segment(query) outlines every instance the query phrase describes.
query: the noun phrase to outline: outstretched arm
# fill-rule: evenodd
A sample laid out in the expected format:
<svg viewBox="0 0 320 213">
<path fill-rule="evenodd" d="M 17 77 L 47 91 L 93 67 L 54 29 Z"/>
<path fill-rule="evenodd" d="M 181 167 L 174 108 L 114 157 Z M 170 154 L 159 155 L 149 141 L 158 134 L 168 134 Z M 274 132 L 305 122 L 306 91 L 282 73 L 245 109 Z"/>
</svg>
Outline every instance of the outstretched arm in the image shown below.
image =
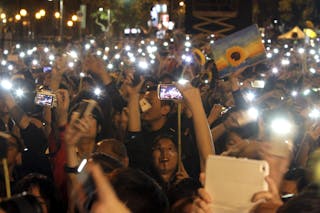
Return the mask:
<svg viewBox="0 0 320 213">
<path fill-rule="evenodd" d="M 200 158 L 200 165 L 201 171 L 205 171 L 205 163 L 208 155 L 215 153 L 211 134 L 209 126 L 204 109 L 203 107 L 199 89 L 193 87 L 189 84 L 183 85 L 176 84 L 177 88 L 183 93 L 184 100 L 191 111 L 193 116 L 192 117 L 195 130 L 196 140 Z"/>
</svg>

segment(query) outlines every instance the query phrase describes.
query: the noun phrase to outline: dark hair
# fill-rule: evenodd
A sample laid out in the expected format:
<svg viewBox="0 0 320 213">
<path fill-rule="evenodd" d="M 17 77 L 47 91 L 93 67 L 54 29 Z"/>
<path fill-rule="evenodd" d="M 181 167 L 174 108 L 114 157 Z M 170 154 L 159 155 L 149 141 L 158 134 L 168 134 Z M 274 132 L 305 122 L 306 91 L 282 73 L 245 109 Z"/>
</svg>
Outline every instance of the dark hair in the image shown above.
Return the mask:
<svg viewBox="0 0 320 213">
<path fill-rule="evenodd" d="M 120 200 L 122 200 L 130 210 L 134 213 L 144 213 L 148 212 L 157 213 L 162 213 L 167 212 L 168 208 L 168 202 L 166 197 L 164 193 L 154 179 L 153 179 L 141 171 L 130 168 L 125 169 L 118 169 L 111 173 L 110 180 Z"/>
<path fill-rule="evenodd" d="M 164 139 L 168 139 L 172 141 L 176 148 L 177 148 L 177 143 L 176 136 L 174 134 L 170 134 L 164 133 L 159 135 L 153 140 L 153 144 L 152 147 L 156 146 L 160 140 Z"/>
<path fill-rule="evenodd" d="M 38 186 L 39 188 L 40 195 L 42 196 L 46 203 L 49 213 L 52 212 L 62 212 L 63 208 L 59 199 L 57 191 L 54 185 L 53 181 L 46 176 L 41 174 L 35 173 L 30 173 L 17 182 L 14 189 L 15 193 L 21 193 L 26 192 L 35 186 Z"/>
<path fill-rule="evenodd" d="M 0 209 L 4 210 L 7 213 L 41 213 L 43 212 L 40 204 L 35 196 L 28 194 L 24 193 L 26 194 L 20 194 L 13 197 L 9 199 L 4 200 L 0 202 Z"/>
<path fill-rule="evenodd" d="M 278 213 L 319 213 L 320 205 L 320 201 L 319 203 L 320 198 L 319 193 L 319 186 L 315 184 L 314 184 L 307 186 L 307 189 L 295 197 L 292 198 L 286 203 L 278 210 Z"/>
<path fill-rule="evenodd" d="M 292 181 L 296 181 L 297 183 L 297 188 L 298 192 L 300 192 L 307 186 L 309 182 L 307 177 L 307 173 L 305 169 L 301 168 L 292 168 L 285 174 L 284 179 L 287 180 Z"/>
<path fill-rule="evenodd" d="M 124 144 L 120 141 L 116 139 L 105 139 L 103 140 L 98 142 L 97 145 L 96 151 L 99 152 L 101 152 L 108 155 L 113 155 L 110 157 L 113 157 L 120 161 L 121 161 L 128 157 L 127 152 L 127 150 Z M 111 148 L 111 152 L 113 153 L 105 153 L 105 151 L 103 148 L 105 143 L 106 144 Z"/>
<path fill-rule="evenodd" d="M 100 165 L 104 173 L 109 173 L 118 168 L 122 168 L 124 167 L 122 163 L 118 160 L 110 156 L 103 153 L 94 153 L 91 155 L 91 159 L 96 163 Z"/>
<path fill-rule="evenodd" d="M 97 124 L 101 126 L 101 130 L 98 135 L 97 133 L 96 141 L 100 141 L 104 138 L 110 138 L 112 134 L 112 121 L 111 117 L 112 113 L 112 104 L 111 99 L 108 94 L 104 93 L 101 97 L 96 95 L 91 91 L 82 90 L 73 100 L 72 100 L 70 112 L 71 112 L 77 109 L 82 100 L 87 99 L 91 99 L 95 100 L 98 104 L 93 111 L 94 116 L 97 121 Z"/>
</svg>

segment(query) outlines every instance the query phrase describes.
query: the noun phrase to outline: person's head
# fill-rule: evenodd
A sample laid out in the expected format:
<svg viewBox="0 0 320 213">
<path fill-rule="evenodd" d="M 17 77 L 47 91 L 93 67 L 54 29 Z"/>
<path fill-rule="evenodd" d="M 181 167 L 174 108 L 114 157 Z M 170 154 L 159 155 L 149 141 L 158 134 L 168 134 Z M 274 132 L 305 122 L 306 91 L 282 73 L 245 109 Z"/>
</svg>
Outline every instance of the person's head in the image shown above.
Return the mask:
<svg viewBox="0 0 320 213">
<path fill-rule="evenodd" d="M 320 204 L 319 199 L 320 201 L 319 190 L 319 186 L 314 184 L 315 185 L 310 185 L 306 190 L 291 199 L 281 207 L 280 208 L 277 212 L 282 213 L 318 213 L 320 208 Z"/>
<path fill-rule="evenodd" d="M 129 159 L 127 153 L 126 147 L 125 146 L 122 142 L 115 139 L 104 139 L 106 140 L 99 141 L 97 144 L 96 152 L 104 153 L 105 154 L 119 161 L 126 167 L 128 167 L 129 163 Z"/>
<path fill-rule="evenodd" d="M 171 109 L 170 104 L 169 105 L 168 101 L 160 101 L 157 95 L 157 91 L 153 90 L 150 91 L 147 91 L 144 96 L 145 99 L 150 103 L 152 107 L 148 110 L 147 111 L 142 113 L 142 120 L 147 121 L 145 122 L 151 123 L 156 122 L 160 120 L 166 120 L 166 118 Z"/>
<path fill-rule="evenodd" d="M 84 154 L 88 156 L 91 152 L 92 153 L 95 147 L 96 142 L 102 139 L 102 136 L 104 131 L 106 127 L 105 123 L 106 123 L 105 119 L 104 114 L 97 99 L 95 99 L 94 95 L 86 92 L 84 91 L 78 95 L 74 101 L 70 110 L 70 114 L 68 115 L 72 116 L 75 112 L 80 114 L 85 111 L 85 110 L 89 104 L 88 103 L 92 101 L 96 101 L 97 103 L 88 117 L 88 126 L 90 127 L 86 135 L 82 138 L 78 144 L 78 148 L 79 154 Z"/>
<path fill-rule="evenodd" d="M 8 199 L 2 200 L 0 203 L 0 213 L 45 213 L 42 209 L 41 205 L 37 199 L 36 196 L 29 194 L 18 194 Z"/>
<path fill-rule="evenodd" d="M 35 173 L 31 173 L 26 176 L 16 183 L 15 188 L 15 193 L 21 193 L 26 192 L 36 197 L 38 201 L 41 205 L 43 213 L 60 212 L 62 211 L 62 207 L 60 202 L 58 198 L 57 192 L 55 187 L 52 181 L 46 176 L 39 174 Z"/>
<path fill-rule="evenodd" d="M 293 195 L 297 194 L 303 190 L 307 185 L 308 183 L 306 170 L 302 168 L 291 168 L 284 176 L 283 180 L 281 184 L 280 193 L 283 195 L 293 194 Z"/>
<path fill-rule="evenodd" d="M 129 168 L 125 169 L 118 169 L 114 171 L 110 174 L 110 181 L 117 195 L 122 202 L 124 202 L 131 212 L 136 213 L 146 213 L 144 212 L 162 213 L 167 212 L 168 208 L 168 202 L 166 197 L 164 193 L 161 189 L 159 185 L 150 177 L 141 171 Z"/>
<path fill-rule="evenodd" d="M 168 135 L 160 135 L 155 139 L 152 150 L 153 164 L 153 166 L 156 171 L 162 178 L 166 182 L 168 182 L 172 176 L 173 175 L 174 175 L 177 169 L 178 163 L 178 154 L 176 145 L 172 136 Z"/>
<path fill-rule="evenodd" d="M 193 202 L 197 194 L 198 189 L 202 185 L 198 182 L 197 182 L 190 178 L 187 178 L 182 180 L 177 184 L 173 185 L 169 190 L 167 194 L 170 205 L 170 212 L 175 213 L 184 213 L 191 212 Z"/>
</svg>

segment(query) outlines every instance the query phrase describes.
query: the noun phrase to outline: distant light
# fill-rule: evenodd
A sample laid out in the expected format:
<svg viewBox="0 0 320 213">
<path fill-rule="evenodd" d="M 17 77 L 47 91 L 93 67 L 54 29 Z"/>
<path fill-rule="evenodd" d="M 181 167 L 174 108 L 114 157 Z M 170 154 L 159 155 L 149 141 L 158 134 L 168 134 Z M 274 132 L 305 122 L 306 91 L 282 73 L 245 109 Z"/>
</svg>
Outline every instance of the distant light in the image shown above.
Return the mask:
<svg viewBox="0 0 320 213">
<path fill-rule="evenodd" d="M 270 53 L 267 53 L 267 56 L 266 54 L 267 58 L 272 58 L 272 53 L 268 52 Z"/>
<path fill-rule="evenodd" d="M 17 89 L 15 93 L 17 97 L 21 97 L 25 94 L 24 93 L 23 89 L 19 88 L 20 89 Z"/>
<path fill-rule="evenodd" d="M 72 22 L 74 21 L 69 20 L 68 22 L 67 20 L 67 25 L 68 27 L 72 27 L 74 23 Z"/>
<path fill-rule="evenodd" d="M 33 61 L 32 59 L 32 65 L 36 66 L 37 64 L 38 66 L 38 62 L 35 58 Z"/>
<path fill-rule="evenodd" d="M 39 12 L 39 13 L 42 17 L 46 15 L 46 11 L 43 9 L 42 8 Z"/>
<path fill-rule="evenodd" d="M 83 77 L 81 78 L 85 77 L 85 73 L 81 72 L 80 73 L 80 77 Z"/>
<path fill-rule="evenodd" d="M 99 12 L 102 12 L 104 10 L 101 6 L 99 9 Z"/>
<path fill-rule="evenodd" d="M 27 10 L 25 9 L 21 9 L 20 11 L 20 15 L 23 17 L 25 17 L 27 14 Z"/>
<path fill-rule="evenodd" d="M 2 89 L 3 88 L 7 90 L 10 90 L 11 89 L 13 85 L 12 84 L 9 80 L 5 79 L 4 78 L 1 82 Z"/>
<path fill-rule="evenodd" d="M 102 54 L 102 51 L 101 50 L 97 50 L 96 54 L 99 56 L 103 55 Z"/>
<path fill-rule="evenodd" d="M 5 55 L 6 55 L 10 52 L 8 50 L 4 50 L 3 53 Z"/>
<path fill-rule="evenodd" d="M 16 14 L 15 17 L 16 20 L 19 21 L 21 20 L 21 15 L 20 14 Z"/>
<path fill-rule="evenodd" d="M 271 127 L 274 132 L 281 135 L 285 135 L 289 133 L 290 133 L 291 129 L 292 129 L 292 127 L 291 123 L 287 120 L 283 118 L 277 118 L 273 120 L 271 124 Z"/>
<path fill-rule="evenodd" d="M 53 61 L 55 58 L 56 57 L 52 54 L 50 55 L 49 55 L 48 59 L 49 57 L 49 60 Z"/>
<path fill-rule="evenodd" d="M 298 51 L 298 53 L 303 54 L 305 51 L 305 49 L 303 48 L 299 48 Z"/>
<path fill-rule="evenodd" d="M 23 52 L 22 52 L 19 54 L 20 58 L 24 58 L 26 54 Z"/>
<path fill-rule="evenodd" d="M 251 92 L 248 92 L 246 95 L 247 100 L 251 102 L 255 99 L 255 94 Z"/>
<path fill-rule="evenodd" d="M 116 60 L 120 59 L 120 54 L 116 54 L 115 57 L 115 59 L 118 59 Z"/>
<path fill-rule="evenodd" d="M 180 7 L 182 7 L 186 4 L 182 1 L 180 1 L 179 4 Z"/>
<path fill-rule="evenodd" d="M 16 44 L 16 49 L 20 49 L 21 47 L 21 45 L 20 44 Z"/>
<path fill-rule="evenodd" d="M 308 115 L 310 118 L 315 119 L 320 117 L 320 113 L 318 109 L 313 109 Z"/>
<path fill-rule="evenodd" d="M 292 91 L 291 94 L 291 96 L 296 97 L 298 94 L 298 92 L 296 91 Z"/>
<path fill-rule="evenodd" d="M 74 22 L 78 21 L 78 16 L 76 15 L 72 15 L 71 20 Z"/>
<path fill-rule="evenodd" d="M 40 20 L 42 16 L 41 15 L 38 11 L 35 15 L 35 18 L 39 20 L 39 18 Z"/>
<path fill-rule="evenodd" d="M 9 66 L 8 64 L 8 70 L 12 71 L 14 68 L 14 66 L 10 64 Z"/>
<path fill-rule="evenodd" d="M 70 68 L 73 68 L 75 64 L 73 63 L 75 62 L 69 62 L 68 65 Z"/>
<path fill-rule="evenodd" d="M 256 120 L 257 120 L 258 116 L 259 116 L 259 112 L 256 108 L 252 107 L 251 107 L 247 110 L 247 114 L 251 119 Z"/>
<path fill-rule="evenodd" d="M 49 48 L 47 47 L 45 47 L 44 50 L 45 53 L 49 52 Z"/>
<path fill-rule="evenodd" d="M 311 89 L 307 89 L 303 91 L 303 95 L 305 96 L 309 95 L 311 91 L 309 90 Z"/>
<path fill-rule="evenodd" d="M 308 52 L 312 55 L 316 54 L 316 51 L 313 49 L 312 49 Z"/>
<path fill-rule="evenodd" d="M 178 80 L 178 83 L 182 85 L 184 85 L 189 82 L 189 80 L 182 78 Z"/>
<path fill-rule="evenodd" d="M 185 47 L 191 47 L 191 42 L 187 41 L 186 43 L 185 41 Z"/>
<path fill-rule="evenodd" d="M 287 43 L 286 45 L 285 43 L 284 48 L 288 48 L 289 47 Z"/>
<path fill-rule="evenodd" d="M 145 61 L 140 61 L 138 65 L 141 69 L 147 69 L 149 66 L 149 64 Z"/>
<path fill-rule="evenodd" d="M 1 13 L 0 16 L 1 19 L 6 19 L 6 14 L 5 13 Z"/>
<path fill-rule="evenodd" d="M 282 59 L 281 62 L 282 65 L 285 66 L 289 65 L 290 63 L 291 62 L 287 59 Z"/>
<path fill-rule="evenodd" d="M 94 93 L 94 94 L 98 96 L 101 95 L 102 92 L 100 88 L 95 88 Z"/>
<path fill-rule="evenodd" d="M 61 17 L 60 13 L 59 12 L 55 12 L 54 15 L 55 18 L 58 19 Z"/>
<path fill-rule="evenodd" d="M 114 65 L 113 67 L 113 63 L 112 65 L 111 63 L 107 65 L 107 68 L 111 70 L 112 68 L 113 70 Z"/>
<path fill-rule="evenodd" d="M 316 69 L 312 67 L 308 69 L 310 70 L 309 71 L 313 74 L 317 73 L 316 72 Z"/>
<path fill-rule="evenodd" d="M 276 54 L 279 53 L 279 49 L 276 48 L 272 51 Z"/>
<path fill-rule="evenodd" d="M 130 51 L 131 49 L 132 48 L 128 45 L 126 45 L 125 48 L 126 51 Z"/>
<path fill-rule="evenodd" d="M 85 43 L 85 49 L 88 50 L 91 48 L 91 45 L 87 43 L 86 45 Z"/>
</svg>

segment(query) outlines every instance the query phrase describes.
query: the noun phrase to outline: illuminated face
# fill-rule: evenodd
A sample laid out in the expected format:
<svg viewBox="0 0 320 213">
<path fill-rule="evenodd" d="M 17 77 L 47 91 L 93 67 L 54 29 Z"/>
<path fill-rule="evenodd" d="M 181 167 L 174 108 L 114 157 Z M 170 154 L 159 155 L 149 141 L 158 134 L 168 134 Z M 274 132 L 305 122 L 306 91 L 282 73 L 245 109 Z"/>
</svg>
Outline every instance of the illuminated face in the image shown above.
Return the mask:
<svg viewBox="0 0 320 213">
<path fill-rule="evenodd" d="M 151 105 L 152 107 L 147 111 L 143 113 L 142 114 L 142 120 L 149 121 L 154 121 L 159 120 L 162 116 L 161 110 L 162 106 L 161 107 L 161 102 L 158 98 L 157 96 L 157 92 L 155 91 L 149 91 L 151 92 L 147 92 L 144 97 Z"/>
<path fill-rule="evenodd" d="M 152 152 L 153 158 L 153 162 L 154 166 L 161 176 L 162 175 L 173 174 L 176 170 L 178 162 L 178 154 L 175 145 L 170 138 L 163 138 L 158 141 L 158 142 L 153 149 L 153 154 Z"/>
</svg>

